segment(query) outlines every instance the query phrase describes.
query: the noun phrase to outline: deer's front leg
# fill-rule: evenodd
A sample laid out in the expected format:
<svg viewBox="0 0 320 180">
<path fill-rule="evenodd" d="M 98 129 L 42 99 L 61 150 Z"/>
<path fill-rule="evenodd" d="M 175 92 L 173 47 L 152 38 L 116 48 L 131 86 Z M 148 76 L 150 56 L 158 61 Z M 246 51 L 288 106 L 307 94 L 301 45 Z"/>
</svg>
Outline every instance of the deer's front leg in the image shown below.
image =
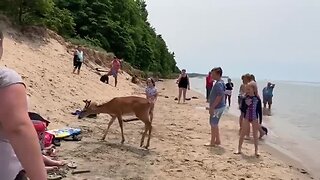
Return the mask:
<svg viewBox="0 0 320 180">
<path fill-rule="evenodd" d="M 105 140 L 107 134 L 111 125 L 112 125 L 116 118 L 115 116 L 112 116 L 111 120 L 109 121 L 107 129 L 104 131 L 104 134 L 101 140 Z"/>
</svg>

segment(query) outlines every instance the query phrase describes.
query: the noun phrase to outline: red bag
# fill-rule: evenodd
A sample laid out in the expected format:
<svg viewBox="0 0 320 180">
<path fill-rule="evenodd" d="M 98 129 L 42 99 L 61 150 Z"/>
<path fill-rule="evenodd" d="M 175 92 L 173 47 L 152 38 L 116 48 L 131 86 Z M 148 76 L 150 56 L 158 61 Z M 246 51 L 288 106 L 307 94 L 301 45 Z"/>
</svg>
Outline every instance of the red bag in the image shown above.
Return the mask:
<svg viewBox="0 0 320 180">
<path fill-rule="evenodd" d="M 46 145 L 45 137 L 46 129 L 47 128 L 46 123 L 42 122 L 43 121 L 32 120 L 33 124 L 38 135 L 39 140 L 41 148 L 42 149 L 44 149 L 44 147 L 48 147 Z"/>
</svg>

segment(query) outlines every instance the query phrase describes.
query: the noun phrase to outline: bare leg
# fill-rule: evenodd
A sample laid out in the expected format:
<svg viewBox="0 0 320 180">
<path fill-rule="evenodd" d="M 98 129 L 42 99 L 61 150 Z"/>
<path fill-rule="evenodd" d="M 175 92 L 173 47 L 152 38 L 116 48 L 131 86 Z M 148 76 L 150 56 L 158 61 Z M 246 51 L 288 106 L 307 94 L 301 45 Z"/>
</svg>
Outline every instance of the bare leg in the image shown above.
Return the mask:
<svg viewBox="0 0 320 180">
<path fill-rule="evenodd" d="M 181 100 L 182 91 L 182 88 L 179 88 L 178 101 L 179 104 Z"/>
<path fill-rule="evenodd" d="M 252 123 L 253 131 L 254 144 L 255 150 L 255 155 L 258 156 L 259 156 L 258 149 L 258 132 L 260 127 L 260 123 L 259 125 L 258 120 L 254 120 Z"/>
<path fill-rule="evenodd" d="M 218 125 L 214 127 L 215 131 L 214 129 L 215 133 L 215 143 L 214 141 L 215 145 L 220 145 L 221 143 L 219 131 L 219 126 Z"/>
<path fill-rule="evenodd" d="M 121 144 L 123 144 L 125 140 L 123 130 L 123 121 L 121 116 L 118 116 L 118 121 L 120 126 L 122 139 L 121 142 Z"/>
<path fill-rule="evenodd" d="M 77 73 L 79 76 L 80 72 L 80 69 L 78 68 Z"/>
<path fill-rule="evenodd" d="M 154 105 L 156 104 L 153 103 L 151 107 L 150 114 L 149 112 L 150 117 L 150 121 L 152 124 L 153 119 Z"/>
<path fill-rule="evenodd" d="M 109 122 L 107 129 L 105 131 L 103 136 L 101 140 L 105 140 L 107 134 L 111 125 L 112 125 L 116 118 L 114 115 Z"/>
<path fill-rule="evenodd" d="M 75 74 L 77 68 L 75 67 L 73 70 L 73 74 Z"/>
<path fill-rule="evenodd" d="M 239 128 L 240 126 L 239 132 L 239 136 L 241 133 L 242 127 L 243 117 L 243 113 L 241 113 L 239 119 Z"/>
<path fill-rule="evenodd" d="M 268 103 L 268 108 L 270 112 L 272 104 L 272 103 Z"/>
<path fill-rule="evenodd" d="M 249 124 L 250 123 L 246 120 L 243 120 L 242 124 L 242 128 L 240 134 L 238 148 L 238 152 L 237 150 L 236 154 L 240 154 L 242 153 L 241 148 L 242 150 L 242 146 L 244 139 L 244 138 L 248 130 L 247 128 Z"/>
<path fill-rule="evenodd" d="M 231 97 L 232 96 L 228 95 L 228 99 L 229 107 L 231 106 Z"/>
<path fill-rule="evenodd" d="M 183 103 L 185 103 L 186 99 L 186 95 L 187 89 L 183 88 L 182 92 L 183 90 Z"/>
<path fill-rule="evenodd" d="M 59 161 L 53 160 L 48 157 L 44 155 L 43 156 L 43 160 L 45 165 L 48 166 L 61 166 L 65 165 L 65 162 L 61 161 Z"/>
<path fill-rule="evenodd" d="M 215 129 L 212 125 L 211 127 L 211 135 L 210 146 L 213 146 L 215 143 L 215 138 L 216 140 L 215 134 L 216 136 Z"/>
<path fill-rule="evenodd" d="M 117 85 L 117 81 L 118 83 L 117 76 L 114 77 L 115 81 L 115 88 Z"/>
</svg>

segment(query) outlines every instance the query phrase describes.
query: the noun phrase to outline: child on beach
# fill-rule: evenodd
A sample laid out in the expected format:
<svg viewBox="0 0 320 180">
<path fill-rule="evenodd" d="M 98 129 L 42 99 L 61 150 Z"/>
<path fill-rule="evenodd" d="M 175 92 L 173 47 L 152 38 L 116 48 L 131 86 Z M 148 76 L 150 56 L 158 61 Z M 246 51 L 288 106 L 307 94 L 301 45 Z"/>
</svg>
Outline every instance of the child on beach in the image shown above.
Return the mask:
<svg viewBox="0 0 320 180">
<path fill-rule="evenodd" d="M 211 139 L 210 144 L 207 144 L 207 146 L 211 146 L 220 145 L 221 143 L 219 132 L 219 121 L 224 111 L 225 107 L 225 97 L 224 99 L 225 91 L 225 85 L 222 79 L 221 80 L 222 74 L 222 70 L 219 66 L 218 68 L 213 68 L 211 72 L 212 77 L 216 82 L 212 88 L 211 91 L 209 98 L 209 112 L 210 116 L 211 134 Z"/>
<path fill-rule="evenodd" d="M 158 94 L 157 90 L 155 86 L 155 82 L 152 78 L 148 78 L 147 81 L 147 87 L 145 91 L 146 95 L 146 97 L 152 105 L 150 113 L 150 119 L 152 122 L 153 116 L 154 105 L 157 99 Z"/>
<path fill-rule="evenodd" d="M 241 107 L 241 111 L 243 114 L 244 119 L 242 123 L 242 126 L 240 134 L 238 150 L 236 154 L 242 154 L 241 150 L 245 135 L 247 135 L 250 128 L 250 124 L 252 125 L 254 142 L 255 151 L 255 155 L 258 157 L 259 156 L 258 151 L 258 131 L 260 131 L 261 127 L 259 121 L 261 122 L 262 120 L 262 104 L 260 98 L 255 94 L 256 84 L 252 82 L 249 82 L 245 87 L 246 97 L 242 100 Z"/>
</svg>

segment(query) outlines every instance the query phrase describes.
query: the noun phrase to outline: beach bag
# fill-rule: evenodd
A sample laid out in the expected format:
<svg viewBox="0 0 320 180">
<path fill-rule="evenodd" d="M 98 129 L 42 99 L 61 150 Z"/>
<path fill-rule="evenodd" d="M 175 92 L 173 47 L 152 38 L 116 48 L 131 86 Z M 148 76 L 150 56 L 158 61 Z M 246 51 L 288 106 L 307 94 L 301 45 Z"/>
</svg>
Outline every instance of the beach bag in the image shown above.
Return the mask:
<svg viewBox="0 0 320 180">
<path fill-rule="evenodd" d="M 39 142 L 42 150 L 43 149 L 45 148 L 45 135 L 46 127 L 47 127 L 45 123 L 41 121 L 36 120 L 32 120 L 33 124 L 38 136 Z"/>
</svg>

